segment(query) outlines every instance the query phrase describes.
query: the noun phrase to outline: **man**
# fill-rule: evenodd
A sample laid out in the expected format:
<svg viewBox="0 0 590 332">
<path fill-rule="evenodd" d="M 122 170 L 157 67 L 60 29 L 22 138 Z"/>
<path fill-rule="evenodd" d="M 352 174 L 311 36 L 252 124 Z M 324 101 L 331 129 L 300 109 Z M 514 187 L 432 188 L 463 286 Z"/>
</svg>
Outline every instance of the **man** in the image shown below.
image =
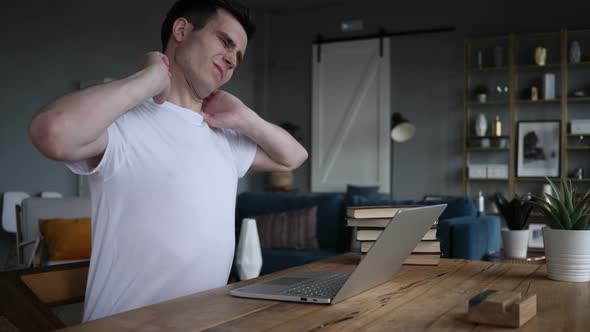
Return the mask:
<svg viewBox="0 0 590 332">
<path fill-rule="evenodd" d="M 217 89 L 230 80 L 243 58 L 252 26 L 245 8 L 226 0 L 180 0 L 171 9 L 162 27 L 163 53 L 152 52 L 147 54 L 138 72 L 120 80 L 64 95 L 46 106 L 33 120 L 29 131 L 33 144 L 48 158 L 64 161 L 73 172 L 89 176 L 92 205 L 92 251 L 86 295 L 84 321 L 91 320 L 204 290 L 225 285 L 229 275 L 235 246 L 234 221 L 237 181 L 248 169 L 259 171 L 286 171 L 295 169 L 307 159 L 307 151 L 284 130 L 263 120 L 233 95 Z"/>
</svg>

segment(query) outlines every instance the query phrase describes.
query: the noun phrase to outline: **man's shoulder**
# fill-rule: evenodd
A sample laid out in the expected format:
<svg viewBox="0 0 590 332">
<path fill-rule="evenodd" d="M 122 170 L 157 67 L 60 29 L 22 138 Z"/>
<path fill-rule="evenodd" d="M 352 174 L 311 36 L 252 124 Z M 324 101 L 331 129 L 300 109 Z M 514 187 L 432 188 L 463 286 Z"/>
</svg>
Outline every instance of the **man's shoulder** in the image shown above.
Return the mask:
<svg viewBox="0 0 590 332">
<path fill-rule="evenodd" d="M 130 109 L 118 118 L 115 122 L 120 125 L 131 125 L 142 122 L 142 120 L 145 120 L 147 116 L 155 114 L 155 109 L 153 101 L 148 100 Z"/>
</svg>

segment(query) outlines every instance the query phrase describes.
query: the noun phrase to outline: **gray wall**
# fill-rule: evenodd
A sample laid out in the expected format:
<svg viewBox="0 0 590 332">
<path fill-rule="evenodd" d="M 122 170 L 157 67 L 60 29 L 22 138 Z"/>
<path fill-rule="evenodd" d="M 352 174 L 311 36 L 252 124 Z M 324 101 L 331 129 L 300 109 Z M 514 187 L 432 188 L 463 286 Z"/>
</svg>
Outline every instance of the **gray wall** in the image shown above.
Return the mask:
<svg viewBox="0 0 590 332">
<path fill-rule="evenodd" d="M 462 140 L 463 39 L 468 36 L 524 32 L 557 31 L 561 28 L 590 28 L 587 17 L 590 5 L 580 1 L 543 2 L 535 1 L 500 1 L 485 3 L 464 0 L 451 2 L 438 1 L 401 3 L 388 1 L 365 0 L 344 2 L 321 7 L 280 10 L 257 14 L 259 31 L 246 56 L 246 61 L 228 88 L 264 117 L 274 122 L 291 121 L 302 126 L 305 146 L 310 149 L 311 89 L 311 45 L 319 32 L 328 38 L 346 36 L 338 31 L 340 20 L 361 17 L 365 22 L 365 33 L 374 33 L 380 25 L 388 31 L 394 31 L 452 25 L 459 29 L 453 33 L 422 36 L 392 38 L 392 111 L 400 111 L 417 125 L 418 134 L 411 142 L 394 145 L 394 196 L 401 198 L 415 198 L 427 193 L 461 193 L 460 169 L 462 162 L 461 148 Z M 119 78 L 132 73 L 144 52 L 159 49 L 159 26 L 172 0 L 146 2 L 137 0 L 121 1 L 108 0 L 97 2 L 63 0 L 57 5 L 52 2 L 19 3 L 14 1 L 3 5 L 0 15 L 0 38 L 3 46 L 0 55 L 0 134 L 0 192 L 17 190 L 33 193 L 49 190 L 71 195 L 76 194 L 77 180 L 61 164 L 44 159 L 29 143 L 26 130 L 32 115 L 43 105 L 57 96 L 76 89 L 80 80 L 91 80 L 107 77 Z M 240 190 L 263 190 L 267 179 L 266 175 L 254 174 L 241 181 Z M 304 191 L 309 190 L 309 162 L 296 172 L 297 185 Z M 0 231 L 0 265 L 6 248 L 7 235 Z"/>
<path fill-rule="evenodd" d="M 38 1 L 33 5 L 17 2 L 5 5 L 0 13 L 0 36 L 4 46 L 0 56 L 0 71 L 4 77 L 0 81 L 0 192 L 17 190 L 33 193 L 44 191 L 58 191 L 68 195 L 76 194 L 77 180 L 62 164 L 48 160 L 34 149 L 27 136 L 27 128 L 33 114 L 43 105 L 58 96 L 77 89 L 80 80 L 93 80 L 105 77 L 122 78 L 134 71 L 143 54 L 152 50 L 160 50 L 159 33 L 161 22 L 173 0 L 152 1 L 148 6 L 144 0 L 85 2 L 68 0 L 55 3 Z M 251 44 L 244 63 L 227 89 L 236 94 L 248 105 L 254 105 L 254 51 L 257 45 Z"/>
<path fill-rule="evenodd" d="M 448 194 L 463 193 L 460 170 L 462 166 L 463 100 L 463 41 L 468 36 L 534 32 L 558 31 L 562 28 L 590 28 L 586 15 L 590 8 L 588 2 L 576 1 L 498 1 L 485 3 L 474 1 L 455 1 L 401 2 L 369 0 L 365 1 L 346 1 L 339 4 L 321 7 L 271 11 L 270 17 L 270 41 L 267 48 L 269 53 L 268 110 L 269 119 L 275 121 L 290 120 L 304 127 L 305 147 L 311 148 L 311 46 L 319 32 L 326 38 L 350 36 L 339 31 L 339 22 L 344 19 L 359 18 L 364 20 L 366 30 L 360 34 L 374 34 L 380 25 L 390 32 L 454 25 L 458 30 L 452 33 L 395 37 L 391 41 L 392 88 L 391 93 L 392 111 L 400 111 L 417 126 L 417 135 L 409 142 L 394 146 L 394 198 L 418 198 L 427 193 Z M 310 186 L 310 162 L 296 172 L 297 185 L 307 191 Z"/>
<path fill-rule="evenodd" d="M 0 13 L 0 38 L 2 45 L 0 56 L 0 136 L 0 192 L 11 191 L 23 191 L 33 194 L 43 191 L 57 191 L 67 195 L 75 195 L 77 191 L 77 178 L 60 163 L 46 159 L 30 145 L 27 130 L 31 117 L 42 106 L 56 97 L 77 89 L 81 80 L 95 80 L 105 77 L 122 78 L 134 71 L 144 53 L 161 49 L 159 36 L 161 22 L 173 0 L 147 2 L 138 0 L 116 1 L 79 1 L 65 0 L 58 3 L 38 1 L 32 3 L 12 1 L 8 4 L 3 4 Z M 256 50 L 264 46 L 251 42 L 242 67 L 237 72 L 227 90 L 237 95 L 248 105 L 254 105 Z M 0 267 L 4 262 L 4 257 L 10 236 L 0 229 Z M 240 185 L 240 190 L 249 189 L 251 179 L 247 177 Z"/>
</svg>

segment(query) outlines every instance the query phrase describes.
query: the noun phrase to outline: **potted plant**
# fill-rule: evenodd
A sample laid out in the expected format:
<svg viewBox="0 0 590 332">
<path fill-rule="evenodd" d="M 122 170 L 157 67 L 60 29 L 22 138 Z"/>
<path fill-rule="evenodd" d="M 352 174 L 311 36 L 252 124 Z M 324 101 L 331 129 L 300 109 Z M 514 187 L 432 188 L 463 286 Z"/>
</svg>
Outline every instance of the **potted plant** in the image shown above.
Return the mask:
<svg viewBox="0 0 590 332">
<path fill-rule="evenodd" d="M 478 102 L 483 103 L 487 102 L 487 97 L 489 93 L 489 90 L 487 86 L 482 84 L 476 87 L 474 91 L 476 98 Z"/>
<path fill-rule="evenodd" d="M 502 217 L 504 218 L 507 228 L 502 230 L 502 237 L 505 256 L 512 258 L 526 258 L 527 256 L 529 234 L 528 227 L 528 219 L 533 207 L 528 200 L 515 196 L 509 201 L 500 193 L 496 193 L 494 200 Z"/>
<path fill-rule="evenodd" d="M 288 171 L 286 172 L 271 172 L 270 177 L 270 181 L 272 189 L 275 189 L 287 191 L 294 189 L 294 175 L 292 171 Z M 278 125 L 282 128 L 288 132 L 293 137 L 300 142 L 302 141 L 301 137 L 298 134 L 300 127 L 290 122 L 285 122 Z"/>
<path fill-rule="evenodd" d="M 543 228 L 543 236 L 548 273 L 550 279 L 575 282 L 585 282 L 590 281 L 590 232 L 588 219 L 590 195 L 590 191 L 579 195 L 569 180 L 561 179 L 559 191 L 553 182 L 547 178 L 553 190 L 553 194 L 546 194 L 546 199 L 538 197 L 532 203 L 539 208 L 548 220 L 548 227 Z"/>
</svg>

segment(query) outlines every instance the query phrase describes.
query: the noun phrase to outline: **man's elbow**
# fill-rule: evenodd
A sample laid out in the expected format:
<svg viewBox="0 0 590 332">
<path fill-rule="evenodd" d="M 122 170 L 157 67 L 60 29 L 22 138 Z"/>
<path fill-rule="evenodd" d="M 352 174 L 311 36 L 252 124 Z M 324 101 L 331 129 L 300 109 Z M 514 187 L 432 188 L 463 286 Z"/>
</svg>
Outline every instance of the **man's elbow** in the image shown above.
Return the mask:
<svg viewBox="0 0 590 332">
<path fill-rule="evenodd" d="M 55 160 L 63 160 L 67 159 L 67 154 L 60 141 L 59 137 L 61 132 L 60 125 L 55 121 L 48 119 L 41 114 L 34 117 L 28 129 L 29 138 L 34 146 L 46 157 Z"/>
<path fill-rule="evenodd" d="M 301 147 L 300 151 L 296 154 L 294 154 L 296 157 L 291 164 L 287 166 L 288 170 L 292 171 L 298 168 L 307 160 L 309 156 L 307 151 L 305 148 Z"/>
</svg>

